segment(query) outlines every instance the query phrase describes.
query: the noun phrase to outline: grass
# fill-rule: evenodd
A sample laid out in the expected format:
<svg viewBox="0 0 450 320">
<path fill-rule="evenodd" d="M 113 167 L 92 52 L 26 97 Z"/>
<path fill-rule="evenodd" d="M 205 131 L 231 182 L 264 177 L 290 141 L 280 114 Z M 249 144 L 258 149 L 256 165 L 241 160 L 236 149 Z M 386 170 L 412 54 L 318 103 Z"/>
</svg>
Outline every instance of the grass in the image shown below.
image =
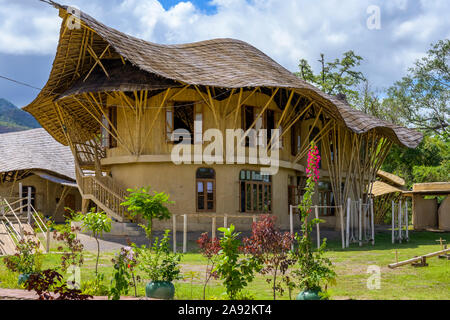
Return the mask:
<svg viewBox="0 0 450 320">
<path fill-rule="evenodd" d="M 438 300 L 450 299 L 450 260 L 442 259 L 435 257 L 427 260 L 429 267 L 416 268 L 409 265 L 390 270 L 387 265 L 395 261 L 395 250 L 397 250 L 399 261 L 405 260 L 413 257 L 440 250 L 440 245 L 435 241 L 441 237 L 450 243 L 450 233 L 412 232 L 408 243 L 392 244 L 390 234 L 383 233 L 377 234 L 377 241 L 375 246 L 365 244 L 362 248 L 355 244 L 347 249 L 343 250 L 339 241 L 329 241 L 326 255 L 332 260 L 337 276 L 336 285 L 328 288 L 332 299 L 434 299 Z M 175 282 L 176 293 L 175 299 L 202 299 L 204 272 L 206 261 L 199 253 L 193 251 L 183 255 L 181 263 L 183 274 L 187 279 Z M 272 291 L 264 276 L 258 275 L 255 279 L 247 288 L 247 295 L 256 299 L 272 299 Z M 95 252 L 85 252 L 85 261 L 81 271 L 82 282 L 95 279 Z M 99 272 L 105 274 L 105 284 L 108 285 L 113 273 L 111 260 L 116 252 L 102 252 L 99 263 Z M 7 288 L 17 288 L 17 274 L 11 273 L 0 262 L 0 287 Z M 366 285 L 369 278 L 368 266 L 377 265 L 381 271 L 381 287 L 377 290 L 369 290 Z M 225 290 L 221 282 L 212 280 L 207 289 L 207 299 L 225 299 Z M 55 244 L 50 253 L 44 255 L 43 268 L 54 268 L 60 265 L 60 254 L 56 253 Z M 138 271 L 139 276 L 142 280 L 138 283 L 137 290 L 139 296 L 145 296 L 146 275 Z M 290 299 L 287 292 L 278 299 Z M 130 288 L 129 296 L 134 294 L 134 289 Z M 294 298 L 298 290 L 292 293 Z"/>
</svg>

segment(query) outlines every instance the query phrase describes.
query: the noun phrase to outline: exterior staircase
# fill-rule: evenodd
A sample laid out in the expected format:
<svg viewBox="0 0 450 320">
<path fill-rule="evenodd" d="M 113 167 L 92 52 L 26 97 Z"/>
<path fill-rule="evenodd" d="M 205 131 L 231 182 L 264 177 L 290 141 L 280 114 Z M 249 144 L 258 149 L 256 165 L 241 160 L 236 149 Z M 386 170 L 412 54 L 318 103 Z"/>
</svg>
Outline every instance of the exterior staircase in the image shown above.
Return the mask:
<svg viewBox="0 0 450 320">
<path fill-rule="evenodd" d="M 47 227 L 31 204 L 21 205 L 30 199 L 15 199 L 15 201 L 10 199 L 0 198 L 0 255 L 14 255 L 16 252 L 17 243 L 22 239 L 30 239 L 40 242 L 40 250 L 44 250 L 44 247 L 34 230 L 32 224 L 36 227 L 40 229 L 44 236 L 47 237 Z M 25 208 L 26 212 L 20 212 Z"/>
<path fill-rule="evenodd" d="M 115 183 L 111 177 L 106 175 L 100 176 L 96 175 L 92 172 L 84 171 L 77 165 L 76 167 L 77 184 L 83 200 L 91 200 L 102 210 L 109 216 L 119 222 L 128 222 L 132 220 L 125 207 L 120 205 L 125 199 L 128 193 Z"/>
</svg>

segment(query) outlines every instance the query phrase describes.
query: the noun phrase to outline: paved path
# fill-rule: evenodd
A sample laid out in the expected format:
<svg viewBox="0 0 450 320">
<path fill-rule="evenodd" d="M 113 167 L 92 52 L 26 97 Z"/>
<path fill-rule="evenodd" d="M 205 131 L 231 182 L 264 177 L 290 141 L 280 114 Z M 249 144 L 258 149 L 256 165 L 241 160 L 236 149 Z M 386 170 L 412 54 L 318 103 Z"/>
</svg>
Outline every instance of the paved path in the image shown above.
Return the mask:
<svg viewBox="0 0 450 320">
<path fill-rule="evenodd" d="M 38 298 L 37 294 L 34 293 L 26 290 L 16 289 L 1 289 L 0 287 L 0 300 L 37 300 Z M 155 300 L 145 297 L 136 297 L 124 296 L 120 298 L 122 299 L 120 300 Z M 93 300 L 108 300 L 108 296 L 94 296 Z"/>
</svg>

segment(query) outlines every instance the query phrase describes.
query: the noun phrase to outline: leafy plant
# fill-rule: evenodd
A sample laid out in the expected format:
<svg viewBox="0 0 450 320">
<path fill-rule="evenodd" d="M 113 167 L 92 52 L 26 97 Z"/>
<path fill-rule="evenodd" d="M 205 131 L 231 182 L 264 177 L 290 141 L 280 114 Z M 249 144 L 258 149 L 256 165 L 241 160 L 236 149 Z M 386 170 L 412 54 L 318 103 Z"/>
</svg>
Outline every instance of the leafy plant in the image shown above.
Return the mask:
<svg viewBox="0 0 450 320">
<path fill-rule="evenodd" d="M 220 240 L 221 249 L 218 254 L 219 258 L 216 266 L 213 271 L 217 272 L 218 276 L 223 280 L 228 297 L 233 300 L 237 299 L 239 293 L 246 287 L 249 282 L 253 281 L 255 274 L 253 273 L 260 271 L 261 267 L 257 259 L 253 256 L 249 256 L 239 259 L 239 253 L 243 250 L 239 238 L 238 240 L 239 233 L 235 233 L 235 228 L 232 223 L 229 228 L 219 228 L 218 230 L 222 232 L 223 236 Z"/>
<path fill-rule="evenodd" d="M 62 252 L 61 261 L 61 268 L 63 272 L 66 272 L 70 266 L 77 266 L 81 267 L 84 261 L 83 252 L 84 247 L 80 240 L 77 237 L 76 233 L 82 229 L 79 227 L 72 227 L 69 222 L 62 227 L 61 233 L 55 230 L 53 234 L 53 238 L 58 241 L 62 241 L 65 246 L 59 246 L 58 250 Z"/>
<path fill-rule="evenodd" d="M 81 286 L 81 290 L 83 294 L 86 294 L 94 296 L 104 296 L 109 294 L 109 288 L 108 286 L 104 284 L 104 274 L 97 274 L 95 279 L 93 280 L 87 281 L 82 283 Z"/>
<path fill-rule="evenodd" d="M 94 208 L 92 208 L 91 211 L 84 215 L 82 220 L 83 222 L 82 227 L 86 230 L 91 231 L 94 238 L 95 238 L 97 245 L 97 255 L 95 271 L 97 277 L 98 274 L 98 265 L 100 254 L 100 244 L 98 238 L 103 235 L 103 232 L 111 232 L 111 219 L 103 212 L 96 212 Z"/>
<path fill-rule="evenodd" d="M 332 268 L 332 262 L 327 258 L 323 257 L 326 246 L 326 238 L 323 242 L 319 249 L 315 252 L 310 236 L 313 226 L 320 222 L 320 219 L 312 219 L 308 224 L 308 217 L 311 212 L 312 198 L 315 189 L 315 185 L 319 178 L 318 165 L 320 158 L 317 146 L 312 141 L 308 154 L 308 163 L 306 171 L 308 177 L 302 202 L 299 207 L 301 213 L 302 229 L 302 237 L 297 234 L 295 238 L 298 244 L 297 250 L 294 250 L 293 257 L 297 262 L 298 268 L 291 272 L 296 278 L 299 287 L 304 290 L 316 290 L 321 292 L 322 282 L 326 287 L 328 283 L 333 283 L 336 275 Z"/>
<path fill-rule="evenodd" d="M 129 246 L 125 246 L 127 247 L 122 247 L 120 253 L 115 256 L 112 260 L 114 267 L 114 274 L 113 278 L 111 282 L 111 287 L 108 295 L 109 299 L 115 300 L 119 300 L 122 294 L 128 294 L 130 285 L 134 285 L 136 291 L 136 286 L 134 282 L 133 270 L 137 264 L 137 255 L 135 251 Z"/>
<path fill-rule="evenodd" d="M 190 297 L 192 300 L 193 296 L 193 288 L 194 280 L 200 279 L 200 272 L 194 271 L 191 270 L 191 271 L 186 272 L 184 275 L 183 280 L 187 281 L 188 279 L 190 282 Z"/>
<path fill-rule="evenodd" d="M 25 286 L 28 291 L 34 291 L 38 294 L 39 300 L 86 300 L 93 297 L 88 294 L 82 294 L 81 290 L 68 287 L 66 282 L 63 280 L 63 276 L 56 271 L 51 269 L 48 269 L 38 273 L 31 274 L 29 278 L 25 283 Z"/>
<path fill-rule="evenodd" d="M 203 299 L 206 300 L 206 288 L 211 278 L 218 278 L 217 272 L 213 271 L 216 264 L 218 260 L 218 254 L 221 249 L 220 242 L 217 238 L 210 239 L 207 233 L 203 233 L 197 241 L 200 249 L 200 253 L 206 258 L 207 258 L 207 262 L 205 274 L 205 279 L 203 289 Z"/>
<path fill-rule="evenodd" d="M 9 270 L 23 274 L 31 274 L 40 271 L 42 264 L 42 254 L 40 250 L 40 245 L 38 241 L 35 241 L 31 238 L 26 238 L 31 234 L 24 231 L 24 236 L 17 244 L 16 248 L 17 252 L 15 255 L 6 257 L 4 261 L 6 266 Z"/>
<path fill-rule="evenodd" d="M 273 295 L 273 299 L 276 300 L 276 291 L 283 295 L 284 291 L 278 276 L 284 277 L 289 267 L 297 262 L 289 254 L 293 240 L 293 236 L 288 232 L 281 233 L 275 226 L 276 216 L 263 215 L 259 221 L 252 224 L 252 237 L 244 239 L 244 248 L 245 252 L 255 255 L 259 261 L 263 264 L 263 268 L 259 272 L 264 275 L 271 274 L 272 278 L 265 279 L 267 282 L 272 284 Z"/>
<path fill-rule="evenodd" d="M 139 249 L 139 268 L 147 274 L 150 280 L 155 281 L 170 281 L 182 279 L 179 264 L 181 259 L 181 255 L 177 253 L 172 253 L 169 247 L 168 243 L 170 239 L 169 236 L 170 231 L 166 230 L 162 239 L 160 240 L 156 237 L 151 250 L 143 246 Z"/>
<path fill-rule="evenodd" d="M 150 187 L 144 187 L 136 189 L 127 189 L 130 194 L 124 198 L 127 200 L 120 205 L 126 206 L 128 211 L 133 217 L 140 215 L 147 221 L 147 225 L 139 224 L 144 229 L 150 245 L 152 245 L 152 235 L 153 219 L 166 220 L 170 218 L 170 212 L 166 206 L 175 202 L 169 200 L 169 195 L 163 192 L 159 193 L 155 191 L 150 195 Z"/>
</svg>

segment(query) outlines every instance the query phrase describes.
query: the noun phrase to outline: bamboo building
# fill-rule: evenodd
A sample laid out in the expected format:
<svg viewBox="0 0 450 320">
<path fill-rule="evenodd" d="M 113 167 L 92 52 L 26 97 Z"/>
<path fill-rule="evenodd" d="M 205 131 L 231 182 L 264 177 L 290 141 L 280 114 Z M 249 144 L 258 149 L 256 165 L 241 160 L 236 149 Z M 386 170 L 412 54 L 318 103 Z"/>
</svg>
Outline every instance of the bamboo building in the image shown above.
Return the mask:
<svg viewBox="0 0 450 320">
<path fill-rule="evenodd" d="M 25 107 L 57 141 L 70 147 L 75 159 L 76 177 L 85 211 L 90 200 L 117 221 L 127 221 L 127 214 L 121 205 L 127 193 L 126 189 L 150 185 L 153 190 L 168 192 L 175 203 L 170 209 L 173 214 L 191 214 L 189 230 L 204 230 L 211 220 L 203 216 L 275 214 L 282 227 L 289 226 L 289 204 L 297 204 L 302 194 L 305 181 L 306 154 L 311 140 L 318 144 L 322 157 L 319 182 L 314 203 L 323 205 L 319 213 L 330 227 L 339 227 L 338 216 L 343 212 L 326 206 L 341 206 L 345 209 L 348 198 L 368 200 L 377 173 L 393 143 L 414 149 L 422 139 L 421 133 L 383 121 L 351 108 L 344 99 L 328 95 L 300 79 L 253 46 L 235 39 L 216 39 L 180 45 L 161 45 L 138 39 L 106 26 L 85 13 L 72 11 L 69 7 L 54 3 L 62 20 L 58 47 L 48 82 L 33 102 Z M 176 128 L 186 130 L 193 149 L 205 150 L 209 146 L 202 137 L 209 128 L 217 128 L 225 135 L 225 129 L 243 129 L 247 134 L 253 129 L 281 129 L 277 149 L 279 156 L 279 171 L 273 176 L 260 175 L 260 170 L 267 165 L 249 161 L 252 146 L 245 147 L 247 161 L 243 163 L 198 163 L 175 165 L 171 159 L 171 152 L 177 145 L 169 139 Z M 229 222 L 249 228 L 251 223 L 230 219 Z M 266 147 L 269 153 L 273 153 L 272 140 L 268 139 Z"/>
<path fill-rule="evenodd" d="M 13 199 L 23 199 L 28 197 L 29 189 L 31 193 L 31 203 L 36 211 L 53 218 L 56 222 L 64 222 L 65 207 L 75 210 L 81 210 L 81 199 L 76 182 L 74 160 L 71 150 L 54 140 L 45 130 L 40 128 L 31 130 L 0 134 L 0 198 Z"/>
</svg>

